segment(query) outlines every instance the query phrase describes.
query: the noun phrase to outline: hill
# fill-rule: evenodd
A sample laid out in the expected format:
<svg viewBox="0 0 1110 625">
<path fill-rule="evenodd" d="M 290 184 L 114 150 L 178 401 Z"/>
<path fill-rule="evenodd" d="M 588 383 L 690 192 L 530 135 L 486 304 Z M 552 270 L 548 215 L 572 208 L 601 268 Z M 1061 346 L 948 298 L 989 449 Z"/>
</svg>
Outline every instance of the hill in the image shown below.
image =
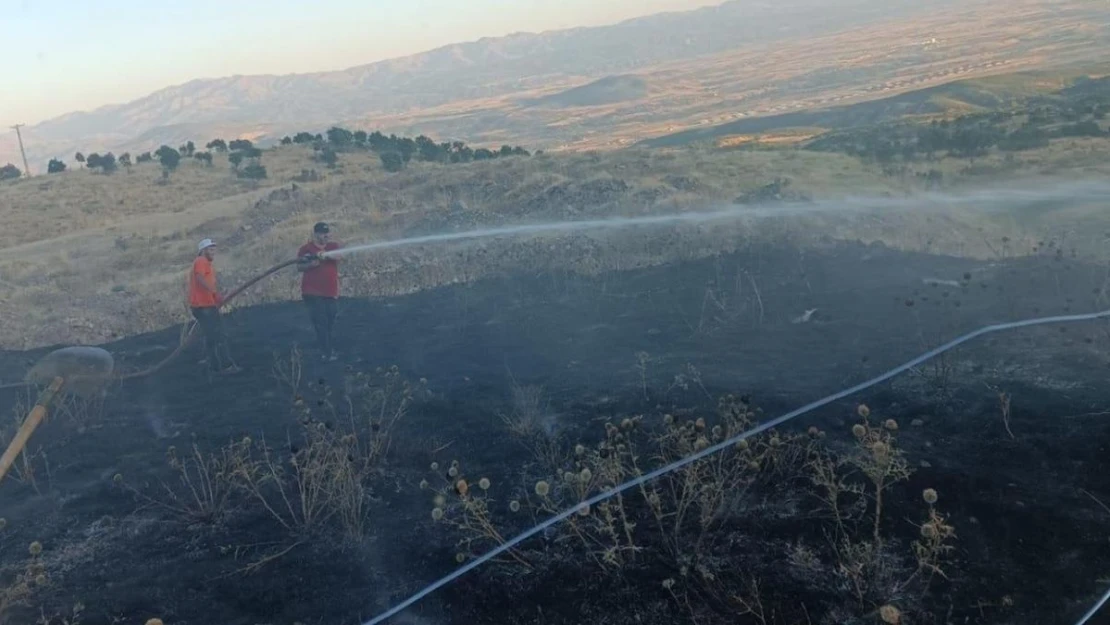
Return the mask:
<svg viewBox="0 0 1110 625">
<path fill-rule="evenodd" d="M 612 26 L 510 36 L 450 46 L 419 55 L 333 72 L 279 76 L 239 76 L 189 82 L 134 101 L 64 116 L 26 128 L 24 135 L 34 171 L 41 172 L 47 159 L 71 157 L 76 151 L 143 152 L 174 141 L 181 127 L 193 128 L 193 137 L 242 136 L 269 143 L 302 130 L 319 132 L 336 123 L 410 135 L 422 134 L 488 145 L 508 141 L 553 149 L 613 147 L 672 130 L 724 121 L 741 112 L 752 115 L 811 108 L 848 99 L 865 99 L 957 78 L 1094 58 L 1092 53 L 1110 43 L 1110 17 L 1081 0 L 1017 0 L 1002 7 L 986 0 L 921 4 L 907 1 L 854 0 L 833 5 L 810 0 L 754 5 L 738 1 L 695 11 L 657 15 Z M 579 110 L 525 106 L 525 102 L 558 93 L 607 76 L 635 74 L 657 88 L 648 98 Z M 14 132 L 0 136 L 0 162 L 19 162 Z"/>
<path fill-rule="evenodd" d="M 649 85 L 643 78 L 631 75 L 608 76 L 591 83 L 526 102 L 527 106 L 566 107 L 582 107 L 599 106 L 639 100 L 645 98 L 649 92 Z"/>
</svg>

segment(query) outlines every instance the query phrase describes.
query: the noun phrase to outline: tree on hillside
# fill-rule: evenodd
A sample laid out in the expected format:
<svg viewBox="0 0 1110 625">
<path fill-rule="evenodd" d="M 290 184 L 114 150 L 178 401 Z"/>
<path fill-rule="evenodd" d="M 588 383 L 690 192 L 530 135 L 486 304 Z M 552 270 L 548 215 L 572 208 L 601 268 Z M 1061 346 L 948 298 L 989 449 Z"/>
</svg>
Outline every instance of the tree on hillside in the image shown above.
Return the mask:
<svg viewBox="0 0 1110 625">
<path fill-rule="evenodd" d="M 110 152 L 104 155 L 97 153 L 93 153 L 88 156 L 86 162 L 86 166 L 90 169 L 100 169 L 105 174 L 111 174 L 117 170 L 117 161 L 115 156 Z"/>
<path fill-rule="evenodd" d="M 287 135 L 282 138 L 280 142 L 283 146 L 287 145 L 291 145 L 293 143 L 293 139 L 291 137 Z"/>
<path fill-rule="evenodd" d="M 127 151 L 118 157 L 119 164 L 129 169 L 132 165 L 131 155 Z"/>
<path fill-rule="evenodd" d="M 180 153 L 167 145 L 162 145 L 154 154 L 159 161 L 163 169 L 163 179 L 168 179 L 171 172 L 177 169 L 181 159 Z"/>
<path fill-rule="evenodd" d="M 238 150 L 244 150 L 249 149 L 253 147 L 253 143 L 249 140 L 243 139 L 236 139 L 228 143 L 228 149 L 233 151 Z"/>
<path fill-rule="evenodd" d="M 136 164 L 148 162 L 153 162 L 154 158 L 150 152 L 142 152 L 136 159 Z"/>
<path fill-rule="evenodd" d="M 389 172 L 398 172 L 404 169 L 405 165 L 405 162 L 401 154 L 397 152 L 384 152 L 379 155 L 384 169 Z"/>
<path fill-rule="evenodd" d="M 356 144 L 361 145 L 365 145 L 367 141 L 368 137 L 368 133 L 362 130 L 354 131 L 354 140 Z"/>
<path fill-rule="evenodd" d="M 49 174 L 61 173 L 65 171 L 67 166 L 64 162 L 58 159 L 54 158 L 49 161 L 47 171 L 48 175 Z"/>
<path fill-rule="evenodd" d="M 188 141 L 183 145 L 179 149 L 180 154 L 186 157 L 192 157 L 195 152 L 195 145 L 193 141 Z"/>
<path fill-rule="evenodd" d="M 19 179 L 22 175 L 21 169 L 9 163 L 3 167 L 0 167 L 0 181 Z"/>
<path fill-rule="evenodd" d="M 339 127 L 332 127 L 327 132 L 327 139 L 329 143 L 339 148 L 345 147 L 354 142 L 354 136 L 352 132 L 346 129 Z"/>
<path fill-rule="evenodd" d="M 200 152 L 196 152 L 193 156 L 195 159 L 204 163 L 208 166 L 212 166 L 213 158 L 212 153 L 207 151 Z"/>
<path fill-rule="evenodd" d="M 118 170 L 117 160 L 113 153 L 109 152 L 108 153 L 100 157 L 98 166 L 104 174 L 110 174 Z"/>
<path fill-rule="evenodd" d="M 421 135 L 416 138 L 415 142 L 418 160 L 426 162 L 439 162 L 446 159 L 446 150 L 442 149 L 441 146 L 427 136 Z"/>
<path fill-rule="evenodd" d="M 223 152 L 227 151 L 228 147 L 227 143 L 222 139 L 217 138 L 207 143 L 205 147 L 209 150 L 214 150 L 218 152 Z"/>
<path fill-rule="evenodd" d="M 229 154 L 228 159 L 233 169 L 238 169 L 245 157 L 244 153 L 240 151 L 236 151 Z"/>
<path fill-rule="evenodd" d="M 383 152 L 388 150 L 388 148 L 392 147 L 394 142 L 379 131 L 375 131 L 368 136 L 367 142 L 371 150 L 377 152 Z"/>
<path fill-rule="evenodd" d="M 75 160 L 80 164 L 83 165 L 86 163 L 86 158 L 81 152 L 77 152 L 75 156 Z"/>
<path fill-rule="evenodd" d="M 295 134 L 292 140 L 294 144 L 304 144 L 311 143 L 315 140 L 315 136 L 311 133 L 301 131 Z"/>
</svg>

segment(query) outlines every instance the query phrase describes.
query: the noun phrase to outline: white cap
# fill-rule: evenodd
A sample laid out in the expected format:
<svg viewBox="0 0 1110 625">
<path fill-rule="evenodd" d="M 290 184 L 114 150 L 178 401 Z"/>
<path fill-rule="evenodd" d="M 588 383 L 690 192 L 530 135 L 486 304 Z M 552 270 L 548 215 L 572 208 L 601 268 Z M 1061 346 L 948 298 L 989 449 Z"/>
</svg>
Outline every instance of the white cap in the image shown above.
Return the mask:
<svg viewBox="0 0 1110 625">
<path fill-rule="evenodd" d="M 204 251 L 206 248 L 211 247 L 216 245 L 212 239 L 206 238 L 201 241 L 198 245 L 198 252 Z"/>
</svg>

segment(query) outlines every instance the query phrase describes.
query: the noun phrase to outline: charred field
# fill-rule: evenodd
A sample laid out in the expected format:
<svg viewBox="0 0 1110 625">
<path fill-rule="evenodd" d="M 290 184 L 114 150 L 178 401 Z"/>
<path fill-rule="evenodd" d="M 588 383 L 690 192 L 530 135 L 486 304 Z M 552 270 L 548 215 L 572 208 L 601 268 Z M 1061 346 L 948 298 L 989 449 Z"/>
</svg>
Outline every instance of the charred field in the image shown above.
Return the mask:
<svg viewBox="0 0 1110 625">
<path fill-rule="evenodd" d="M 318 363 L 305 310 L 288 302 L 235 310 L 226 320 L 233 353 L 244 370 L 235 376 L 208 378 L 194 350 L 154 376 L 113 386 L 102 401 L 69 399 L 54 412 L 0 488 L 1 623 L 142 623 L 153 616 L 174 625 L 353 624 L 365 622 L 449 571 L 542 520 L 635 475 L 695 452 L 764 420 L 870 378 L 966 331 L 1009 320 L 1105 309 L 1106 269 L 1054 249 L 994 262 L 899 251 L 880 245 L 829 241 L 806 249 L 768 244 L 697 260 L 589 276 L 560 271 L 511 273 L 399 297 L 342 300 L 337 327 L 341 361 Z M 1086 321 L 989 334 L 931 363 L 590 508 L 427 597 L 394 620 L 399 623 L 1057 623 L 1078 617 L 1102 590 L 1110 549 L 1105 537 L 1110 487 L 1105 391 L 1110 325 Z M 123 370 L 159 361 L 180 338 L 176 328 L 105 344 Z M 0 381 L 16 381 L 46 351 L 0 353 Z M 8 436 L 35 396 L 10 388 L 0 392 Z"/>
</svg>

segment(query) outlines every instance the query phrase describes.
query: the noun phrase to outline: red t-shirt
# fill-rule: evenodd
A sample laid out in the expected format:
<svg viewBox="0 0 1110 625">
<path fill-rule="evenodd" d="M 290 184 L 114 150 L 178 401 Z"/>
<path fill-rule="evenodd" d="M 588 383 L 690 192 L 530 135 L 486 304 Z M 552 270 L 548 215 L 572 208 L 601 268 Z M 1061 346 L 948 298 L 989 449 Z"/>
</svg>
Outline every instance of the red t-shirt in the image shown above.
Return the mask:
<svg viewBox="0 0 1110 625">
<path fill-rule="evenodd" d="M 333 298 L 337 298 L 339 294 L 338 273 L 338 264 L 336 259 L 321 259 L 321 264 L 302 273 L 302 294 Z M 340 249 L 342 245 L 333 241 L 329 242 L 322 248 L 313 241 L 309 241 L 298 250 L 297 254 L 298 258 L 310 254 L 317 254 L 321 252 Z"/>
</svg>

